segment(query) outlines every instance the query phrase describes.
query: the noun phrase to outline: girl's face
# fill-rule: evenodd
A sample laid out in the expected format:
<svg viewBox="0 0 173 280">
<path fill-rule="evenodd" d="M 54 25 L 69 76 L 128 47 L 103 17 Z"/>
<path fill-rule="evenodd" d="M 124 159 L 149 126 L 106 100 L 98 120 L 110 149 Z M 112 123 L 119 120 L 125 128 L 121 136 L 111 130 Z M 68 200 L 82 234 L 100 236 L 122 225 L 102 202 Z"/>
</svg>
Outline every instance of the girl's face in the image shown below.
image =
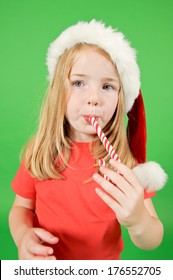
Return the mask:
<svg viewBox="0 0 173 280">
<path fill-rule="evenodd" d="M 82 50 L 79 56 L 73 65 L 70 73 L 69 80 L 70 85 L 69 90 L 69 94 L 67 106 L 66 117 L 70 125 L 70 140 L 78 142 L 88 142 L 92 141 L 95 131 L 91 125 L 88 120 L 90 116 L 95 116 L 102 129 L 105 127 L 112 117 L 114 113 L 117 106 L 119 89 L 120 87 L 119 79 L 115 68 L 110 61 L 106 59 L 103 55 L 91 49 L 87 48 Z"/>
</svg>

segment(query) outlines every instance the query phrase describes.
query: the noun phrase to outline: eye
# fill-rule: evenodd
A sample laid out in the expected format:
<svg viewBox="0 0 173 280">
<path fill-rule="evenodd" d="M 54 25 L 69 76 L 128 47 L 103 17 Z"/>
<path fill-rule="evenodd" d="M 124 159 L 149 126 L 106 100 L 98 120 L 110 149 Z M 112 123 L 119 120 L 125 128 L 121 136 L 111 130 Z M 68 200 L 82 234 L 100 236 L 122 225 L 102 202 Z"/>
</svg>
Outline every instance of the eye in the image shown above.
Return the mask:
<svg viewBox="0 0 173 280">
<path fill-rule="evenodd" d="M 72 85 L 80 88 L 80 87 L 84 86 L 84 82 L 79 80 L 75 81 L 74 82 L 73 80 Z"/>
<path fill-rule="evenodd" d="M 109 84 L 105 84 L 104 86 L 103 84 L 103 89 L 108 91 L 113 90 L 114 90 L 114 87 L 113 86 Z"/>
</svg>

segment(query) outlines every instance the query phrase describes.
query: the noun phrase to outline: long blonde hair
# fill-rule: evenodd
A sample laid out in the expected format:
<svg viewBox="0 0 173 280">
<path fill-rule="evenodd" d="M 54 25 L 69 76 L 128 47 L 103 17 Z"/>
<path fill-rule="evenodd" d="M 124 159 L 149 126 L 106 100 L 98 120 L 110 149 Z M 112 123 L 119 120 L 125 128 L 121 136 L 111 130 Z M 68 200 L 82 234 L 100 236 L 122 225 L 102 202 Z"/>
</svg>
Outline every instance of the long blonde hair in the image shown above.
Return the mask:
<svg viewBox="0 0 173 280">
<path fill-rule="evenodd" d="M 95 45 L 79 43 L 70 49 L 64 52 L 64 53 L 59 59 L 56 68 L 53 80 L 50 83 L 41 111 L 39 125 L 37 132 L 28 144 L 25 153 L 25 163 L 26 167 L 33 177 L 43 180 L 53 178 L 63 178 L 61 175 L 61 171 L 67 166 L 70 154 L 71 142 L 68 133 L 68 122 L 65 117 L 68 95 L 69 76 L 72 66 L 79 55 L 83 48 L 89 47 L 103 55 L 115 66 L 108 53 L 104 50 Z M 120 157 L 122 162 L 128 166 L 133 167 L 135 163 L 135 160 L 130 150 L 124 127 L 124 98 L 122 86 L 120 88 L 117 107 L 113 116 L 109 122 L 103 130 L 112 145 Z M 97 134 L 93 140 L 94 146 L 90 147 L 93 153 L 96 161 L 100 158 L 104 158 L 107 165 L 110 158 L 101 142 L 100 143 Z"/>
</svg>

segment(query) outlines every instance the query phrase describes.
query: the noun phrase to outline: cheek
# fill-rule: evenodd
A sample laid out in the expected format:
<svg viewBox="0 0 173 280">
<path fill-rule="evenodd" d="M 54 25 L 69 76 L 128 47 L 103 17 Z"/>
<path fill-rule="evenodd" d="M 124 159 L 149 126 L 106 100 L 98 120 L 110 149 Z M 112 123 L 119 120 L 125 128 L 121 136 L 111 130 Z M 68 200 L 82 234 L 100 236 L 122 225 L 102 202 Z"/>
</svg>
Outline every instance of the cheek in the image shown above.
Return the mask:
<svg viewBox="0 0 173 280">
<path fill-rule="evenodd" d="M 79 98 L 77 98 L 73 95 L 71 95 L 68 100 L 67 104 L 66 113 L 66 118 L 69 119 L 74 117 L 72 116 L 76 116 L 75 115 L 79 110 L 80 109 L 79 102 Z"/>
<path fill-rule="evenodd" d="M 66 114 L 66 118 L 69 120 L 73 118 L 74 110 L 74 105 L 73 107 L 71 103 L 68 103 L 67 105 Z"/>
<path fill-rule="evenodd" d="M 117 107 L 118 100 L 118 96 L 114 98 L 109 98 L 111 99 L 107 100 L 107 104 L 106 108 L 108 109 L 106 109 L 107 113 L 107 116 L 110 120 L 113 115 Z"/>
</svg>

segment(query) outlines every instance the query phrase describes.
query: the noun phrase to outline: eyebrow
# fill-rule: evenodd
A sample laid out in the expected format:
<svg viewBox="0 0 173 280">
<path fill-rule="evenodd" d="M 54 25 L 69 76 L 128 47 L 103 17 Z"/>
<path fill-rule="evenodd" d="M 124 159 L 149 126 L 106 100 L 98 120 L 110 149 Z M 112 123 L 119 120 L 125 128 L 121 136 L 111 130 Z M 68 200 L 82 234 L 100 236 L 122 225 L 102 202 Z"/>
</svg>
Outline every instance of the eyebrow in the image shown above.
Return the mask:
<svg viewBox="0 0 173 280">
<path fill-rule="evenodd" d="M 110 77 L 106 77 L 102 80 L 110 81 L 111 82 L 115 82 L 119 83 L 119 80 L 115 78 Z"/>
<path fill-rule="evenodd" d="M 81 74 L 75 73 L 74 74 L 70 74 L 70 76 L 76 76 L 83 77 L 87 77 L 89 76 L 85 74 Z"/>
<path fill-rule="evenodd" d="M 101 80 L 106 81 L 119 83 L 119 80 L 115 78 L 111 77 L 105 77 Z M 75 76 L 80 77 L 90 77 L 88 75 L 80 73 L 78 74 L 79 73 L 75 73 L 70 75 L 71 77 Z"/>
</svg>

